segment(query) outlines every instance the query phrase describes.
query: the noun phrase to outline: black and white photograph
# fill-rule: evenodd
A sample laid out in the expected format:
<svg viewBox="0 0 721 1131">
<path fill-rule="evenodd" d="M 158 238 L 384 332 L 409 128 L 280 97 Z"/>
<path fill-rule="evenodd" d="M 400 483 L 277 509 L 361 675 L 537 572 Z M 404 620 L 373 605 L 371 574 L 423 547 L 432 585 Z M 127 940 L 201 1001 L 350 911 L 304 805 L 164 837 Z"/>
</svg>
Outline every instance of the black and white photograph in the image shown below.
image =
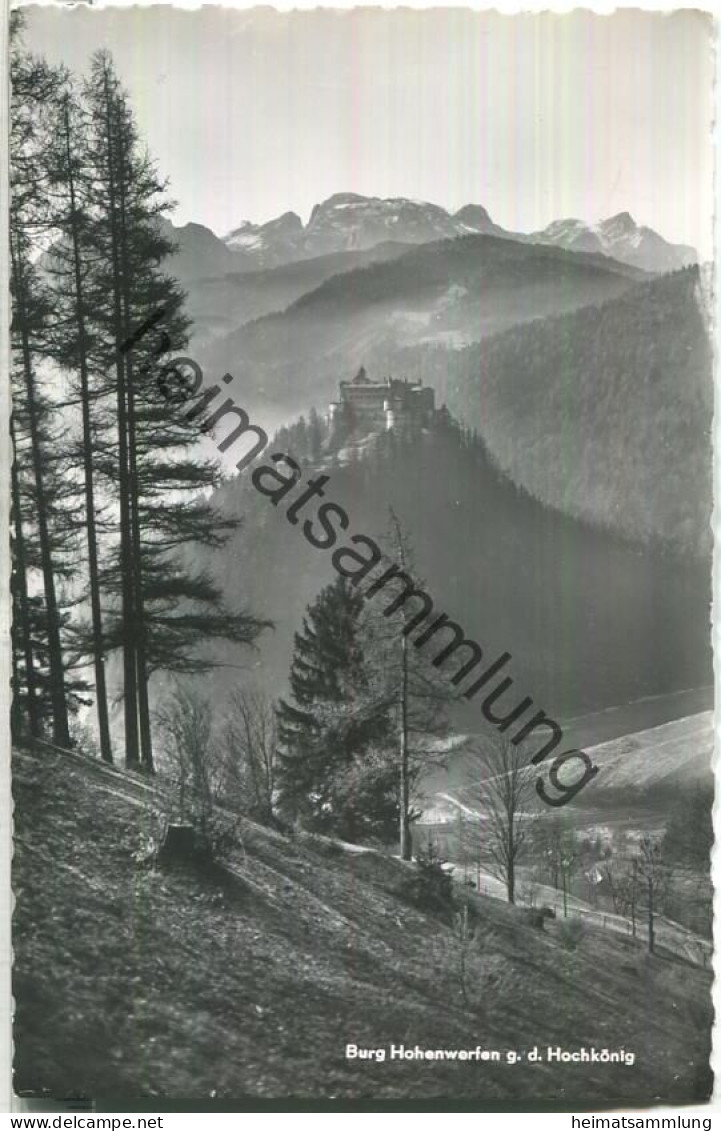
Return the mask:
<svg viewBox="0 0 721 1131">
<path fill-rule="evenodd" d="M 470 8 L 315 8 L 27 3 L 9 13 L 9 511 L 11 656 L 13 1093 L 22 1111 L 322 1111 L 627 1112 L 708 1105 L 712 1094 L 714 683 L 712 616 L 713 503 L 714 21 L 702 10 L 515 13 Z"/>
</svg>

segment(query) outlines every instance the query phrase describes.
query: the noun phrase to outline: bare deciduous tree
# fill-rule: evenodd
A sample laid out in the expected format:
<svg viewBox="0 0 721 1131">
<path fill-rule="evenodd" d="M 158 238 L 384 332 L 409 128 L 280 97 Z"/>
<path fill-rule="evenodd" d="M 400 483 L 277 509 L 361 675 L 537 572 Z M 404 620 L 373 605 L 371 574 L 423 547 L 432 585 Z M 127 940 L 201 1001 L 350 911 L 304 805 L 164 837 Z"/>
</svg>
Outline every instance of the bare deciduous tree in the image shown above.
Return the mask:
<svg viewBox="0 0 721 1131">
<path fill-rule="evenodd" d="M 637 923 L 636 917 L 638 902 L 640 878 L 639 873 L 639 860 L 635 857 L 629 860 L 622 857 L 615 857 L 604 862 L 602 869 L 603 877 L 607 885 L 614 911 L 618 914 L 628 917 L 631 921 L 632 935 L 635 939 Z"/>
<path fill-rule="evenodd" d="M 640 840 L 637 866 L 640 882 L 645 892 L 648 930 L 648 947 L 650 954 L 655 951 L 655 918 L 668 894 L 672 876 L 671 869 L 664 859 L 662 852 L 662 843 L 660 838 L 644 835 Z"/>
<path fill-rule="evenodd" d="M 277 751 L 277 729 L 275 705 L 263 692 L 254 688 L 243 687 L 236 690 L 231 696 L 222 736 L 224 788 L 229 803 L 265 823 L 272 822 Z"/>
<path fill-rule="evenodd" d="M 156 720 L 161 740 L 164 770 L 171 787 L 171 813 L 184 823 L 192 824 L 202 838 L 209 838 L 220 767 L 214 739 L 212 712 L 210 702 L 195 690 L 190 690 L 178 685 L 156 710 Z"/>
<path fill-rule="evenodd" d="M 480 755 L 483 768 L 483 776 L 477 788 L 479 807 L 486 820 L 484 826 L 485 843 L 484 852 L 490 871 L 505 883 L 509 903 L 515 903 L 516 871 L 518 862 L 528 845 L 528 836 L 532 817 L 529 810 L 534 794 L 535 768 L 530 766 L 523 748 L 504 736 L 499 736 L 486 745 Z"/>
<path fill-rule="evenodd" d="M 413 824 L 422 814 L 417 805 L 417 786 L 420 779 L 431 767 L 443 765 L 447 757 L 446 740 L 449 734 L 448 708 L 455 697 L 454 690 L 425 653 L 411 643 L 410 636 L 418 614 L 416 603 L 422 599 L 422 580 L 415 575 L 411 540 L 392 507 L 389 511 L 388 555 L 384 558 L 385 576 L 391 579 L 389 590 L 383 586 L 386 602 L 373 603 L 370 598 L 381 587 L 377 578 L 366 592 L 367 601 L 364 621 L 369 653 L 373 659 L 374 680 L 369 692 L 370 699 L 389 713 L 393 727 L 395 740 L 390 754 L 391 764 L 397 767 L 399 822 L 399 851 L 402 859 L 409 860 L 413 857 Z"/>
</svg>

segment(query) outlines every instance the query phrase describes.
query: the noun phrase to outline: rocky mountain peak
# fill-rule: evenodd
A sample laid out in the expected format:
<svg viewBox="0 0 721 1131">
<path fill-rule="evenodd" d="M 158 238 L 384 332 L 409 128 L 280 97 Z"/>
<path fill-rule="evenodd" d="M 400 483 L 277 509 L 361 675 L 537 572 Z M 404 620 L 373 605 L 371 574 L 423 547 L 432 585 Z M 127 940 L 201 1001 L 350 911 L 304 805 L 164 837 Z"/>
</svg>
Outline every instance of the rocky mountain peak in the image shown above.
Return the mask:
<svg viewBox="0 0 721 1131">
<path fill-rule="evenodd" d="M 599 229 L 606 235 L 628 235 L 637 231 L 637 225 L 630 213 L 624 210 L 604 221 L 599 225 Z"/>
<path fill-rule="evenodd" d="M 348 251 L 364 251 L 388 242 L 411 245 L 476 235 L 492 235 L 518 241 L 552 244 L 577 252 L 604 254 L 651 272 L 671 271 L 696 261 L 693 248 L 670 244 L 650 228 L 638 226 L 629 211 L 622 211 L 594 226 L 576 218 L 563 218 L 550 223 L 545 229 L 528 234 L 504 230 L 496 224 L 482 205 L 469 203 L 452 214 L 436 204 L 404 197 L 374 197 L 352 192 L 337 192 L 315 205 L 305 227 L 296 212 L 289 211 L 264 224 L 243 223 L 226 237 L 224 243 L 229 250 L 243 254 L 246 270 L 271 266 Z"/>
<path fill-rule="evenodd" d="M 483 206 L 475 204 L 467 204 L 453 214 L 453 220 L 465 228 L 481 233 L 485 231 L 494 231 L 496 228 L 488 212 Z"/>
</svg>

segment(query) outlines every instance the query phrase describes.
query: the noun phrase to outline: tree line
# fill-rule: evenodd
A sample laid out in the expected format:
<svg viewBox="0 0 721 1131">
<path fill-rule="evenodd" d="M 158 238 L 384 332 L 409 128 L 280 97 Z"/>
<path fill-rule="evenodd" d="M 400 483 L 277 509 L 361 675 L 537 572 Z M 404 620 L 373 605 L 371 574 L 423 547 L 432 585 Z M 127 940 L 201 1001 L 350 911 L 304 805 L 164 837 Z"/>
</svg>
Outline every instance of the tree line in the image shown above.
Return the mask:
<svg viewBox="0 0 721 1131">
<path fill-rule="evenodd" d="M 107 763 L 114 760 L 108 662 L 117 655 L 119 695 L 123 703 L 124 762 L 130 768 L 154 771 L 153 734 L 149 682 L 156 673 L 198 673 L 213 665 L 201 645 L 218 638 L 245 646 L 254 643 L 265 624 L 244 608 L 228 608 L 209 571 L 192 568 L 182 550 L 194 540 L 219 548 L 238 525 L 209 501 L 209 491 L 220 482 L 219 466 L 197 454 L 198 427 L 191 414 L 170 414 L 157 379 L 170 351 L 184 348 L 190 331 L 182 291 L 165 266 L 174 249 L 163 228 L 173 204 L 139 135 L 129 101 L 108 51 L 96 52 L 84 79 L 29 54 L 22 44 L 22 19 L 15 13 L 11 35 L 10 241 L 12 313 L 12 661 L 14 734 L 47 735 L 64 748 L 71 744 L 71 716 L 94 700 L 100 754 Z M 164 337 L 150 333 L 127 348 L 137 329 L 161 311 Z"/>
</svg>

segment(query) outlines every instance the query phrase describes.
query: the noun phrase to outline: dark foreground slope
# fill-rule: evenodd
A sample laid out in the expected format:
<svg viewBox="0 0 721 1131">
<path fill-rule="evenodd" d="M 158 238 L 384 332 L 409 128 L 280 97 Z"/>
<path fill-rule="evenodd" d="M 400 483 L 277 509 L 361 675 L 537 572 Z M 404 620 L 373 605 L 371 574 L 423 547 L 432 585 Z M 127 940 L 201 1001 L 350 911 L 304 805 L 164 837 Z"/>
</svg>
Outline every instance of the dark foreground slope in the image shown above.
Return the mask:
<svg viewBox="0 0 721 1131">
<path fill-rule="evenodd" d="M 543 933 L 525 925 L 521 911 L 476 896 L 477 928 L 468 958 L 468 1002 L 459 992 L 457 947 L 448 924 L 414 909 L 398 894 L 409 868 L 378 854 L 347 853 L 340 845 L 271 833 L 247 822 L 244 826 L 245 853 L 236 852 L 235 876 L 153 868 L 136 860 L 143 836 L 153 824 L 152 795 L 93 765 L 46 751 L 15 754 L 14 967 L 16 1091 L 59 1096 L 72 1092 L 127 1105 L 135 1098 L 162 1107 L 164 1098 L 195 1100 L 207 1111 L 215 1102 L 298 1096 L 342 1100 L 363 1096 L 385 1103 L 404 1097 L 444 1097 L 444 1110 L 469 1100 L 482 1110 L 622 1106 L 700 1100 L 709 1095 L 710 974 L 662 956 L 651 959 L 621 936 L 589 929 L 574 952 L 562 948 L 560 923 Z M 352 1062 L 343 1057 L 348 1042 L 368 1047 L 476 1048 L 526 1052 L 531 1046 L 623 1050 L 636 1052 L 636 1064 L 567 1065 L 416 1061 Z"/>
</svg>

